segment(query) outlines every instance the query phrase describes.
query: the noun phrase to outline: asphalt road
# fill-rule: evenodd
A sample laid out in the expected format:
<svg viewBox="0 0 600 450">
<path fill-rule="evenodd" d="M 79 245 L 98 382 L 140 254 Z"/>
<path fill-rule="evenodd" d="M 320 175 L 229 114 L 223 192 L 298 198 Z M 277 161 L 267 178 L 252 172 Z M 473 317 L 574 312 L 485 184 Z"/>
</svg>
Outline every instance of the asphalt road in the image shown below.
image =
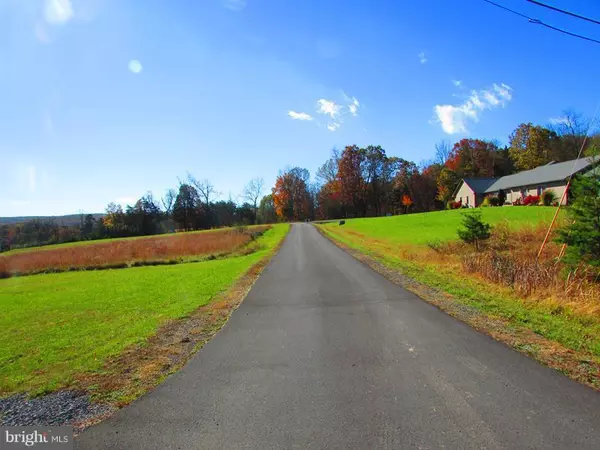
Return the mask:
<svg viewBox="0 0 600 450">
<path fill-rule="evenodd" d="M 364 266 L 326 240 L 310 224 L 295 224 L 281 249 L 221 332 L 180 371 L 154 390 L 98 426 L 88 429 L 75 442 L 78 449 L 228 449 L 309 448 L 530 449 L 600 449 L 600 395 L 533 361 L 452 318 Z"/>
</svg>

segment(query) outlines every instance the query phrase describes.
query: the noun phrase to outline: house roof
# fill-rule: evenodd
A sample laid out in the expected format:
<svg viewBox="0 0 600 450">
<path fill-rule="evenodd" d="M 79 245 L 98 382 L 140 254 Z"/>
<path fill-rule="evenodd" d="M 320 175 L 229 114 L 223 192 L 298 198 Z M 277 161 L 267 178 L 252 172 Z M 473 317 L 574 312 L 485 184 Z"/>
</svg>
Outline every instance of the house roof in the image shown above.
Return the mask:
<svg viewBox="0 0 600 450">
<path fill-rule="evenodd" d="M 466 178 L 462 180 L 466 184 L 476 193 L 483 193 L 499 179 L 496 178 Z"/>
<path fill-rule="evenodd" d="M 499 178 L 484 191 L 486 193 L 495 192 L 500 190 L 504 190 L 516 187 L 535 185 L 557 181 L 561 181 L 565 180 L 570 176 L 588 168 L 594 163 L 594 157 L 589 157 L 558 163 L 553 163 L 538 167 L 534 169 L 517 173 Z"/>
</svg>

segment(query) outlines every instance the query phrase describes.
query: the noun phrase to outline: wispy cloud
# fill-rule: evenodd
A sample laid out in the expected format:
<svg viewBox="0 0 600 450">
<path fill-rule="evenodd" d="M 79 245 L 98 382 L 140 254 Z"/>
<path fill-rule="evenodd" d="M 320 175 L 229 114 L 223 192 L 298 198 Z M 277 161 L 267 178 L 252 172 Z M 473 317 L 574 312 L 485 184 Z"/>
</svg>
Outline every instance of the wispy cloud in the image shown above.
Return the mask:
<svg viewBox="0 0 600 450">
<path fill-rule="evenodd" d="M 232 11 L 238 12 L 244 10 L 247 4 L 246 0 L 223 0 L 223 5 L 228 9 Z"/>
<path fill-rule="evenodd" d="M 290 110 L 286 113 L 293 119 L 298 120 L 309 121 L 314 120 L 312 116 L 306 113 L 302 112 L 298 112 L 291 110 Z"/>
<path fill-rule="evenodd" d="M 287 115 L 295 120 L 311 121 L 315 120 L 317 126 L 321 128 L 325 127 L 331 132 L 338 130 L 344 122 L 344 117 L 349 116 L 357 117 L 360 104 L 359 99 L 349 96 L 342 91 L 344 100 L 339 103 L 333 100 L 322 98 L 317 100 L 315 110 L 317 114 L 327 116 L 326 121 L 314 117 L 307 113 L 288 110 Z"/>
<path fill-rule="evenodd" d="M 479 121 L 482 112 L 487 109 L 492 109 L 505 106 L 512 98 L 512 88 L 504 83 L 499 84 L 493 84 L 491 88 L 478 91 L 472 91 L 468 98 L 462 104 L 454 105 L 444 104 L 435 106 L 434 111 L 438 121 L 441 125 L 443 130 L 448 134 L 462 133 L 467 132 L 469 123 L 475 123 Z"/>
<path fill-rule="evenodd" d="M 359 100 L 354 97 L 350 97 L 345 94 L 344 93 L 345 98 L 348 103 L 348 109 L 352 116 L 357 116 L 360 105 Z"/>
<path fill-rule="evenodd" d="M 138 60 L 130 60 L 128 66 L 129 70 L 133 73 L 135 74 L 139 74 L 143 69 L 143 67 L 140 61 Z"/>
<path fill-rule="evenodd" d="M 452 80 L 452 83 L 457 87 L 461 87 L 462 83 L 462 81 L 460 80 Z"/>
<path fill-rule="evenodd" d="M 325 99 L 319 99 L 317 102 L 317 113 L 329 115 L 334 120 L 340 113 L 342 107 L 333 101 Z"/>
<path fill-rule="evenodd" d="M 44 7 L 44 17 L 46 21 L 51 24 L 62 24 L 66 23 L 73 18 L 74 14 L 73 8 L 70 0 L 45 0 Z"/>
<path fill-rule="evenodd" d="M 420 52 L 418 55 L 419 61 L 421 64 L 425 64 L 428 60 L 424 52 Z"/>
</svg>

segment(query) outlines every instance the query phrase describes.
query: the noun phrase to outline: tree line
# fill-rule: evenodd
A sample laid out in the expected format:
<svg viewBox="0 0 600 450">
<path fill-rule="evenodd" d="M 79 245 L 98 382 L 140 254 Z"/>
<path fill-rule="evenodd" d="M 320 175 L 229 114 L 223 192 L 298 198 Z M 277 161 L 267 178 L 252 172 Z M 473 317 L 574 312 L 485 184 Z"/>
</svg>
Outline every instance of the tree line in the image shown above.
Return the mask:
<svg viewBox="0 0 600 450">
<path fill-rule="evenodd" d="M 578 113 L 567 111 L 552 127 L 546 127 L 523 122 L 510 134 L 508 146 L 501 146 L 497 141 L 477 139 L 462 139 L 452 145 L 445 140 L 436 144 L 434 159 L 419 164 L 394 156 L 388 156 L 382 147 L 372 145 L 361 148 L 352 144 L 339 151 L 334 149 L 329 157 L 317 170 L 315 180 L 311 183 L 308 170 L 297 167 L 285 170 L 280 173 L 272 190 L 272 199 L 277 217 L 281 220 L 332 219 L 399 214 L 432 211 L 451 207 L 453 194 L 462 178 L 495 178 L 534 168 L 552 162 L 559 162 L 576 159 L 582 147 L 586 156 L 600 147 L 600 133 L 586 138 L 591 123 Z"/>
<path fill-rule="evenodd" d="M 200 180 L 189 174 L 184 180 L 179 180 L 178 189 L 169 189 L 162 198 L 156 199 L 150 191 L 131 205 L 124 207 L 113 202 L 109 203 L 102 218 L 97 219 L 91 214 L 81 214 L 79 225 L 64 225 L 53 219 L 34 219 L 21 223 L 0 225 L 0 252 L 12 249 L 86 240 L 161 234 L 178 231 L 185 231 L 273 222 L 277 220 L 273 206 L 261 199 L 265 185 L 261 178 L 252 179 L 246 186 L 241 196 L 243 202 L 239 203 L 232 200 L 217 200 L 219 194 L 208 179 Z"/>
</svg>

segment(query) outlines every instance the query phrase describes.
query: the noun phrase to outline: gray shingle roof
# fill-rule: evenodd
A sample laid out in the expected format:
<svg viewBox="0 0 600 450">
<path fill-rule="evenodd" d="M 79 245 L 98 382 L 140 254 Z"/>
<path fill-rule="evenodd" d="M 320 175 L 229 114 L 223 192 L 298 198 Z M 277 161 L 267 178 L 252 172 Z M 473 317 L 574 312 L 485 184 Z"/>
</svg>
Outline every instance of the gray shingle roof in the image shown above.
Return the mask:
<svg viewBox="0 0 600 450">
<path fill-rule="evenodd" d="M 474 192 L 479 194 L 483 193 L 499 179 L 496 178 L 463 178 L 464 183 L 468 185 Z"/>
<path fill-rule="evenodd" d="M 565 180 L 572 175 L 590 167 L 594 162 L 594 158 L 590 157 L 558 163 L 541 166 L 534 169 L 502 177 L 489 186 L 484 192 L 489 193 L 518 187 L 536 185 L 557 181 Z"/>
</svg>

